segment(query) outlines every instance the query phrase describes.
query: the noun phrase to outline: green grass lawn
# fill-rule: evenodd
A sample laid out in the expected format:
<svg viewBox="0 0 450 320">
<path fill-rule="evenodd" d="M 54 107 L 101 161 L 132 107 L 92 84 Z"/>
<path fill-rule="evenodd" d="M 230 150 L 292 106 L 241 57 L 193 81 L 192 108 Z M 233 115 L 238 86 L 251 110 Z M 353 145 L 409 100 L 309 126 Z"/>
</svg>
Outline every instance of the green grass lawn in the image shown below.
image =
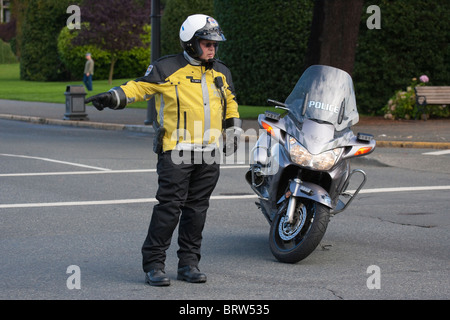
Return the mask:
<svg viewBox="0 0 450 320">
<path fill-rule="evenodd" d="M 65 97 L 64 93 L 68 85 L 83 85 L 82 81 L 60 82 L 44 82 L 26 81 L 20 80 L 20 71 L 19 64 L 0 64 L 0 99 L 59 103 L 65 103 Z M 270 106 L 246 106 L 240 105 L 239 108 L 240 115 L 242 119 L 256 119 L 259 113 L 263 113 L 267 110 L 276 110 Z M 93 92 L 88 92 L 88 96 L 94 95 L 103 92 L 107 91 L 112 87 L 118 86 L 131 79 L 118 79 L 113 81 L 112 85 L 109 85 L 107 80 L 93 80 Z M 147 102 L 138 102 L 128 106 L 134 108 L 147 108 Z"/>
</svg>

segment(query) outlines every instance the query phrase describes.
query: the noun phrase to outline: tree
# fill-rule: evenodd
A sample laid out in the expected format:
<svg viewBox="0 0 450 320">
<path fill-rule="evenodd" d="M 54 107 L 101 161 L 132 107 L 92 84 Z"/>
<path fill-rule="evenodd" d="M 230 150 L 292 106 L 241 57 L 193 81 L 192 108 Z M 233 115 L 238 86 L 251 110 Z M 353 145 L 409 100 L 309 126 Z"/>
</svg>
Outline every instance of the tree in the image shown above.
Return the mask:
<svg viewBox="0 0 450 320">
<path fill-rule="evenodd" d="M 95 45 L 84 45 L 76 46 L 72 44 L 72 40 L 78 35 L 78 30 L 71 30 L 67 28 L 63 28 L 60 33 L 57 40 L 59 57 L 64 64 L 71 75 L 70 80 L 82 80 L 84 66 L 86 62 L 85 57 L 85 53 L 90 52 L 95 62 L 95 79 L 100 80 L 109 78 L 111 55 L 107 52 L 99 48 Z M 121 52 L 115 65 L 114 74 L 114 78 L 136 78 L 142 76 L 150 63 L 150 59 L 151 25 L 145 25 L 146 34 L 142 38 L 143 46 L 136 47 L 131 50 Z M 81 29 L 86 26 L 82 23 Z"/>
<path fill-rule="evenodd" d="M 316 64 L 320 64 L 327 65 L 339 68 L 352 74 L 354 65 L 356 48 L 364 0 L 336 0 L 332 1 L 322 0 L 315 0 L 314 9 L 311 31 L 306 58 L 306 67 Z"/>
<path fill-rule="evenodd" d="M 71 41 L 75 45 L 81 45 L 94 44 L 111 54 L 111 62 L 109 76 L 109 83 L 112 83 L 114 68 L 120 53 L 142 45 L 141 35 L 144 35 L 144 25 L 149 23 L 150 17 L 150 1 L 146 1 L 130 0 L 85 0 L 81 8 L 82 16 L 82 22 L 87 22 L 89 26 L 81 29 L 79 35 Z"/>
<path fill-rule="evenodd" d="M 0 24 L 0 39 L 6 42 L 9 42 L 15 36 L 16 32 L 16 20 L 14 19 L 13 18 L 10 22 L 2 24 Z"/>
<path fill-rule="evenodd" d="M 10 42 L 11 48 L 16 56 L 20 59 L 21 55 L 21 46 L 23 38 L 22 35 L 22 31 L 25 19 L 26 8 L 28 7 L 28 0 L 12 0 L 11 11 L 12 19 L 15 20 L 15 29 L 14 36 Z"/>
</svg>

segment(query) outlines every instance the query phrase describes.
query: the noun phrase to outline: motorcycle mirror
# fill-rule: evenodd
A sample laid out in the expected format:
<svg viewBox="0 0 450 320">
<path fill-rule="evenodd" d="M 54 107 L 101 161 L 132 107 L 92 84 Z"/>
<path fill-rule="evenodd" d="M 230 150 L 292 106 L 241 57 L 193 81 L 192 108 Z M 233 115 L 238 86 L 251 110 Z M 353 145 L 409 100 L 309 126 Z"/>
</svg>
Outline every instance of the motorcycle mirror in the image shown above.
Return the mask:
<svg viewBox="0 0 450 320">
<path fill-rule="evenodd" d="M 267 100 L 268 103 L 273 105 L 277 108 L 278 108 L 289 111 L 288 105 L 284 103 L 270 99 Z"/>
</svg>

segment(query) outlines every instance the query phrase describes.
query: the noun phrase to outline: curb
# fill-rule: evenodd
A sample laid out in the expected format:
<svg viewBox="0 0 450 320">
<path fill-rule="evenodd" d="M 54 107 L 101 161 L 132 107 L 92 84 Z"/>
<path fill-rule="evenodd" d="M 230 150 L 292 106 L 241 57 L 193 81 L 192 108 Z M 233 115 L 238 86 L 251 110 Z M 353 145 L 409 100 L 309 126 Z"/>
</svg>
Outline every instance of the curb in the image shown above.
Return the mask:
<svg viewBox="0 0 450 320">
<path fill-rule="evenodd" d="M 20 121 L 28 122 L 38 124 L 56 125 L 89 128 L 109 130 L 115 130 L 120 131 L 124 130 L 128 131 L 141 132 L 154 133 L 154 130 L 152 126 L 138 125 L 127 125 L 121 124 L 105 123 L 86 121 L 61 120 L 57 119 L 51 119 L 39 117 L 28 116 L 24 116 L 5 114 L 0 114 L 0 119 Z"/>
<path fill-rule="evenodd" d="M 379 147 L 403 148 L 422 148 L 427 149 L 425 148 L 442 149 L 450 149 L 450 143 L 446 142 L 433 142 L 403 141 L 376 141 L 376 146 Z"/>
<path fill-rule="evenodd" d="M 23 116 L 7 114 L 0 114 L 0 119 L 21 121 L 39 124 L 57 125 L 66 126 L 90 128 L 107 130 L 128 131 L 147 133 L 154 133 L 153 126 L 139 125 L 130 125 L 84 121 L 63 120 L 29 116 Z M 450 149 L 450 142 L 430 142 L 408 141 L 380 141 L 376 140 L 376 147 L 405 148 L 419 148 Z"/>
</svg>

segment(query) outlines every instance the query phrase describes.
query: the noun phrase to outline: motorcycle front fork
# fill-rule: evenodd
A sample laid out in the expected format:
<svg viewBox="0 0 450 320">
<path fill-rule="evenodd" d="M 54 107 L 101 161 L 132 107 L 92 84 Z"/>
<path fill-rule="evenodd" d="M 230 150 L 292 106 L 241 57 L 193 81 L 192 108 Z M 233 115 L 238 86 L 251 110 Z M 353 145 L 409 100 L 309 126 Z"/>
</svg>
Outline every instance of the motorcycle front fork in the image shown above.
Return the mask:
<svg viewBox="0 0 450 320">
<path fill-rule="evenodd" d="M 287 217 L 287 223 L 292 224 L 294 223 L 294 215 L 297 202 L 297 198 L 292 196 L 293 197 L 289 197 L 289 201 L 286 215 Z"/>
</svg>

